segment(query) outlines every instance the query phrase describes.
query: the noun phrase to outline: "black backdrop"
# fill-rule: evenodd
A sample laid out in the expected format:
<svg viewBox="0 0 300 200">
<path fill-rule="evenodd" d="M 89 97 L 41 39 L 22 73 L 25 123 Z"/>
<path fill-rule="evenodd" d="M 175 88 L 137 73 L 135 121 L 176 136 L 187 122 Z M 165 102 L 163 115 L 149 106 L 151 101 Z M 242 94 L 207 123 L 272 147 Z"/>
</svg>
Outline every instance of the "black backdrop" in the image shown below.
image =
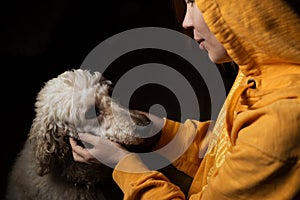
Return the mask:
<svg viewBox="0 0 300 200">
<path fill-rule="evenodd" d="M 1 15 L 0 20 L 0 55 L 1 75 L 1 97 L 2 101 L 1 118 L 1 170 L 1 195 L 3 196 L 6 186 L 8 173 L 15 157 L 22 147 L 34 117 L 34 104 L 36 95 L 46 81 L 71 68 L 78 68 L 85 57 L 94 47 L 109 37 L 122 31 L 134 28 L 148 26 L 163 27 L 178 30 L 178 25 L 173 16 L 170 0 L 151 0 L 147 1 L 133 0 L 119 1 L 87 0 L 83 1 L 77 0 L 53 0 L 45 1 L 31 0 L 23 1 L 13 0 L 5 3 L 1 3 L 0 10 Z M 133 97 L 133 107 L 146 110 L 153 103 L 161 103 L 168 106 L 167 113 L 169 118 L 180 119 L 177 101 L 170 101 L 172 93 L 164 92 L 163 88 L 155 86 L 147 89 L 146 85 L 147 94 L 138 90 Z M 150 62 L 160 62 L 165 64 L 181 66 L 187 64 L 178 58 L 172 59 L 168 53 L 151 51 L 139 52 L 134 56 L 129 55 L 125 58 L 121 58 L 123 63 L 135 65 Z M 109 79 L 116 80 L 121 75 L 111 69 L 107 75 Z M 200 118 L 205 119 L 209 118 L 210 112 L 208 108 Z M 224 76 L 227 82 L 231 82 L 231 77 Z M 199 84 L 199 89 L 205 90 L 205 86 Z M 151 99 L 158 95 L 161 101 Z M 114 62 L 115 68 L 118 68 L 118 62 Z M 203 109 L 208 107 L 204 102 Z M 207 97 L 204 94 L 201 101 Z M 162 94 L 166 95 L 164 99 Z"/>
</svg>

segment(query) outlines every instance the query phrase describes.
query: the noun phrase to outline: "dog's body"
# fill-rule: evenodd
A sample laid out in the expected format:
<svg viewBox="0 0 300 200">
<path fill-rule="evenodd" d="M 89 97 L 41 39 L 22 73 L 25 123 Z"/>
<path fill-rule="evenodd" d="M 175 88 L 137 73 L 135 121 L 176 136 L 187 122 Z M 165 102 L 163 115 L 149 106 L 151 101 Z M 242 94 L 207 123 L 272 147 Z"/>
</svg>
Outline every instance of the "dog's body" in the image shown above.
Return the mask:
<svg viewBox="0 0 300 200">
<path fill-rule="evenodd" d="M 122 199 L 122 193 L 112 180 L 111 177 L 112 168 L 104 165 L 100 166 L 91 165 L 75 162 L 72 157 L 71 148 L 68 141 L 68 137 L 73 137 L 79 140 L 77 132 L 88 133 L 100 136 L 127 146 L 149 144 L 137 129 L 151 126 L 151 122 L 145 115 L 123 108 L 109 96 L 110 86 L 110 82 L 102 79 L 101 74 L 97 72 L 93 74 L 86 70 L 70 70 L 47 82 L 37 96 L 36 107 L 36 116 L 34 120 L 27 140 L 22 150 L 18 156 L 10 174 L 6 198 L 8 200 L 66 200 L 113 199 Z M 152 137 L 151 141 L 156 141 L 155 137 Z"/>
<path fill-rule="evenodd" d="M 79 176 L 85 176 L 80 178 L 82 183 L 78 180 L 75 181 L 69 180 L 67 176 L 71 176 L 73 175 L 62 174 L 58 171 L 56 172 L 52 171 L 49 173 L 42 176 L 37 174 L 37 166 L 33 149 L 28 141 L 19 156 L 11 173 L 8 188 L 6 199 L 9 200 L 39 200 L 37 199 L 46 200 L 67 200 L 106 199 L 122 199 L 122 194 L 118 187 L 113 182 L 110 177 L 110 168 L 106 167 L 101 169 L 100 168 L 92 168 L 88 169 L 84 167 L 79 169 L 70 169 L 70 168 L 63 170 L 69 170 L 68 174 L 74 173 Z M 89 173 L 89 181 L 94 179 L 95 183 L 90 182 L 91 183 L 85 182 Z M 78 170 L 80 170 L 82 174 L 78 174 Z"/>
</svg>

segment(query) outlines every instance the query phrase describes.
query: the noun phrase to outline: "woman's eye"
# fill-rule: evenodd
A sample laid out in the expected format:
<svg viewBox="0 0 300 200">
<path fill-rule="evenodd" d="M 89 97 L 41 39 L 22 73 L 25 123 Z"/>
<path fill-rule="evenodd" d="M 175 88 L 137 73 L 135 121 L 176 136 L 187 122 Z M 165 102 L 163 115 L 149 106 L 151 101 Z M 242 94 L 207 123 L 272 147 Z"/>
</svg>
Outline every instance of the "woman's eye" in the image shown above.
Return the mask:
<svg viewBox="0 0 300 200">
<path fill-rule="evenodd" d="M 86 111 L 85 115 L 85 119 L 93 119 L 97 117 L 101 114 L 101 111 L 95 107 L 91 107 Z"/>
</svg>

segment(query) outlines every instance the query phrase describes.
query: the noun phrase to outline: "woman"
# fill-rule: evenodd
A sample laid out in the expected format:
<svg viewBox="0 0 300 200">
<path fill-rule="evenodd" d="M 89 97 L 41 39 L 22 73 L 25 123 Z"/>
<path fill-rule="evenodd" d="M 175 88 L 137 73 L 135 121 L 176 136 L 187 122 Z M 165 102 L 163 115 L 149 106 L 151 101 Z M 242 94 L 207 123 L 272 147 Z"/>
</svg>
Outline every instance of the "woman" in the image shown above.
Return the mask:
<svg viewBox="0 0 300 200">
<path fill-rule="evenodd" d="M 187 8 L 183 26 L 187 28 L 193 28 L 194 39 L 199 42 L 199 47 L 206 50 L 211 60 L 216 63 L 232 61 L 239 65 L 239 72 L 211 134 L 206 134 L 210 122 L 197 122 L 193 120 L 188 120 L 183 124 L 166 119 L 163 123 L 160 119 L 156 120 L 163 125 L 162 134 L 156 148 L 163 146 L 169 142 L 175 134 L 185 133 L 185 137 L 181 140 L 187 140 L 195 136 L 193 142 L 184 154 L 173 163 L 174 167 L 194 178 L 186 198 L 180 188 L 172 183 L 161 172 L 149 170 L 137 155 L 128 152 L 114 143 L 96 138 L 87 134 L 83 135 L 82 139 L 96 146 L 90 151 L 107 162 L 117 165 L 112 176 L 124 193 L 124 199 L 257 199 L 300 199 L 300 193 L 300 47 L 300 19 L 287 2 L 283 0 L 238 0 L 187 0 Z M 94 163 L 98 162 L 87 150 L 83 149 L 71 140 L 73 151 L 74 159 L 80 162 Z M 204 158 L 199 158 L 199 152 L 207 146 Z M 131 169 L 138 173 L 130 173 Z"/>
</svg>

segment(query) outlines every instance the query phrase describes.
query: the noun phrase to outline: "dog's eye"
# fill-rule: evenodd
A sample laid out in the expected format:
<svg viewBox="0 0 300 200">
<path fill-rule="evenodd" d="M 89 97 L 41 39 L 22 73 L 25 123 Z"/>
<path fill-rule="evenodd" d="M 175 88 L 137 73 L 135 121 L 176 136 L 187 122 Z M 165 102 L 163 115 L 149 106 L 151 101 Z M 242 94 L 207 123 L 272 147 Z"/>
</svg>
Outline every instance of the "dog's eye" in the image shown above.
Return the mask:
<svg viewBox="0 0 300 200">
<path fill-rule="evenodd" d="M 88 119 L 93 119 L 97 117 L 101 114 L 101 111 L 95 107 L 91 107 L 86 111 L 85 116 L 85 118 Z"/>
</svg>

